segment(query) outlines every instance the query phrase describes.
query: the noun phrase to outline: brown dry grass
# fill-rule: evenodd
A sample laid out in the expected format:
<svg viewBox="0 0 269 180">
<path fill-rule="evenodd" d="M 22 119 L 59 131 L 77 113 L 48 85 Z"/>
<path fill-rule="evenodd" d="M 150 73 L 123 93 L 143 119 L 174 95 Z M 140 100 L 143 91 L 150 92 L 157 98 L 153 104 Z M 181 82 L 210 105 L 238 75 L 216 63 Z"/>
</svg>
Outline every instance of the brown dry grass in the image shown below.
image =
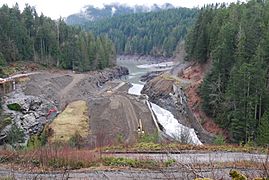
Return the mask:
<svg viewBox="0 0 269 180">
<path fill-rule="evenodd" d="M 56 142 L 64 142 L 68 141 L 77 131 L 82 137 L 86 137 L 89 133 L 89 124 L 88 109 L 87 104 L 85 101 L 79 100 L 81 101 L 76 101 L 69 104 L 66 108 L 49 126 L 50 130 L 51 128 L 53 133 L 52 135 L 49 139 L 49 142 L 53 143 Z"/>
</svg>

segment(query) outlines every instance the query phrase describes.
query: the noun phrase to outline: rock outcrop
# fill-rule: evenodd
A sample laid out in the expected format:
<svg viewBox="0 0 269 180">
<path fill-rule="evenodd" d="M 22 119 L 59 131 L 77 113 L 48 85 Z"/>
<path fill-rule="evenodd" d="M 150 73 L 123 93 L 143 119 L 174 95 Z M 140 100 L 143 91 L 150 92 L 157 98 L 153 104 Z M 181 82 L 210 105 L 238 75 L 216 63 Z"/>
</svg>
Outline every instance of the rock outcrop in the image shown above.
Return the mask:
<svg viewBox="0 0 269 180">
<path fill-rule="evenodd" d="M 129 74 L 129 72 L 127 68 L 125 67 L 119 66 L 117 66 L 111 69 L 108 69 L 104 71 L 98 72 L 100 73 L 96 76 L 94 77 L 93 75 L 92 79 L 96 81 L 96 85 L 98 82 L 100 86 L 101 85 L 107 82 L 108 81 L 115 79 L 118 79 Z"/>
<path fill-rule="evenodd" d="M 12 123 L 16 125 L 16 126 L 24 131 L 25 140 L 29 139 L 29 135 L 40 133 L 43 129 L 45 124 L 52 121 L 55 116 L 56 116 L 57 112 L 57 108 L 53 103 L 39 97 L 35 96 L 25 95 L 19 86 L 18 89 L 5 97 L 3 106 L 3 110 L 4 114 L 12 119 Z M 0 141 L 4 140 L 11 127 L 9 124 L 1 133 L 1 137 Z M 19 108 L 15 109 L 10 108 L 11 105 L 15 105 Z"/>
<path fill-rule="evenodd" d="M 146 74 L 141 76 L 140 79 L 142 82 L 146 82 L 151 80 L 156 77 L 162 73 L 162 71 L 152 71 L 154 72 L 149 72 Z"/>
<path fill-rule="evenodd" d="M 148 95 L 150 101 L 171 112 L 180 123 L 186 126 L 194 128 L 200 140 L 204 143 L 209 143 L 213 141 L 213 136 L 204 130 L 200 123 L 196 119 L 188 106 L 187 98 L 178 80 L 169 77 L 164 75 L 160 75 L 147 82 L 144 87 L 141 93 Z"/>
<path fill-rule="evenodd" d="M 109 81 L 114 79 L 118 79 L 123 76 L 128 75 L 128 68 L 118 66 L 100 71 L 93 71 L 82 74 L 78 74 L 68 71 L 59 72 L 59 73 L 42 72 L 29 76 L 30 80 L 26 83 L 18 84 L 16 90 L 8 94 L 4 97 L 3 112 L 4 116 L 10 117 L 12 123 L 1 130 L 0 135 L 0 142 L 5 139 L 10 131 L 13 123 L 20 129 L 22 129 L 25 136 L 25 143 L 31 135 L 40 133 L 43 129 L 44 125 L 52 121 L 57 114 L 58 110 L 61 111 L 71 102 L 78 100 L 88 99 L 89 97 L 98 95 L 110 88 L 104 85 Z"/>
</svg>

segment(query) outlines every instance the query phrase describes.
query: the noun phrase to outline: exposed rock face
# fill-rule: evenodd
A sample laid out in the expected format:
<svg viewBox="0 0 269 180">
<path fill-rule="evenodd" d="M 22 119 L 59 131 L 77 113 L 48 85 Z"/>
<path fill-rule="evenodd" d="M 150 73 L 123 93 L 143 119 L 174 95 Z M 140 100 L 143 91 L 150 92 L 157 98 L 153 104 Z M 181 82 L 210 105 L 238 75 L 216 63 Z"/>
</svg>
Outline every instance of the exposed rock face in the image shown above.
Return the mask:
<svg viewBox="0 0 269 180">
<path fill-rule="evenodd" d="M 141 93 L 146 94 L 149 96 L 149 100 L 154 103 L 169 111 L 178 119 L 180 119 L 180 123 L 186 126 L 190 126 L 191 125 L 187 119 L 186 118 L 186 97 L 184 93 L 180 87 L 175 85 L 174 81 L 172 80 L 166 80 L 164 79 L 160 76 L 157 77 L 147 82 L 144 87 Z"/>
<path fill-rule="evenodd" d="M 3 108 L 4 114 L 10 116 L 12 119 L 14 124 L 18 127 L 24 131 L 26 141 L 28 139 L 30 135 L 34 134 L 39 133 L 42 131 L 45 124 L 51 121 L 56 114 L 57 109 L 55 105 L 52 103 L 46 100 L 39 97 L 26 95 L 22 92 L 20 86 L 17 90 L 11 93 L 7 96 L 6 96 L 4 101 Z M 20 110 L 10 110 L 7 105 L 14 104 L 14 103 L 19 105 L 20 106 Z M 12 126 L 7 126 L 3 131 L 1 136 L 2 140 L 6 137 L 6 134 L 11 127 Z M 54 111 L 54 116 L 49 113 L 52 108 Z"/>
<path fill-rule="evenodd" d="M 39 133 L 43 130 L 44 125 L 52 121 L 57 114 L 58 109 L 63 110 L 66 105 L 73 101 L 87 99 L 91 96 L 99 96 L 101 92 L 105 92 L 109 88 L 102 85 L 111 80 L 120 78 L 121 76 L 128 75 L 128 69 L 124 67 L 113 67 L 115 68 L 106 69 L 102 71 L 94 71 L 82 74 L 78 74 L 66 71 L 58 73 L 54 73 L 44 72 L 30 76 L 30 81 L 26 83 L 16 86 L 19 88 L 4 97 L 3 112 L 6 115 L 11 117 L 12 123 L 17 125 L 17 127 L 23 130 L 25 135 L 25 140 L 29 139 L 30 135 Z M 11 125 L 7 125 L 0 133 L 0 142 L 4 140 L 11 128 Z M 7 106 L 11 104 L 15 104 L 19 106 L 18 110 L 10 110 Z"/>
<path fill-rule="evenodd" d="M 179 122 L 180 123 L 186 126 L 194 128 L 200 140 L 204 143 L 209 143 L 213 141 L 213 136 L 205 131 L 200 124 L 193 115 L 191 111 L 188 106 L 187 99 L 187 98 L 183 90 L 180 86 L 176 80 L 172 79 L 165 78 L 162 76 L 158 76 L 147 82 L 144 87 L 141 93 L 146 94 L 149 96 L 149 100 L 154 103 L 167 110 L 171 112 Z"/>
<path fill-rule="evenodd" d="M 146 82 L 151 80 L 156 77 L 162 73 L 162 71 L 152 71 L 154 72 L 149 72 L 146 74 L 141 76 L 140 79 L 142 82 Z"/>
<path fill-rule="evenodd" d="M 99 84 L 103 84 L 110 80 L 117 79 L 118 79 L 122 76 L 128 75 L 129 73 L 128 69 L 126 67 L 118 66 L 117 67 L 100 72 L 98 76 L 92 78 L 96 80 L 96 82 L 99 82 Z"/>
</svg>

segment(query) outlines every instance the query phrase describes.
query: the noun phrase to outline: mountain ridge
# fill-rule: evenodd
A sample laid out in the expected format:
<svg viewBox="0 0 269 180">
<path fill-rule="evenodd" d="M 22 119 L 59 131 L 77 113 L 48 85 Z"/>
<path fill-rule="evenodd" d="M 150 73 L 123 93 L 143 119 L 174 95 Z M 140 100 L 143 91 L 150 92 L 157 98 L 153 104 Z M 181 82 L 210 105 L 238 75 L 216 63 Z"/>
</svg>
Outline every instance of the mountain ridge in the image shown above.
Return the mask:
<svg viewBox="0 0 269 180">
<path fill-rule="evenodd" d="M 169 3 L 165 3 L 161 5 L 154 4 L 150 6 L 142 5 L 136 5 L 132 6 L 124 4 L 116 3 L 112 3 L 110 4 L 106 4 L 102 7 L 95 7 L 92 5 L 87 5 L 83 7 L 79 13 L 72 14 L 67 17 L 65 22 L 69 25 L 81 25 L 87 22 L 91 21 L 95 21 L 111 17 L 138 13 L 154 12 L 171 9 L 177 8 L 175 6 Z"/>
</svg>

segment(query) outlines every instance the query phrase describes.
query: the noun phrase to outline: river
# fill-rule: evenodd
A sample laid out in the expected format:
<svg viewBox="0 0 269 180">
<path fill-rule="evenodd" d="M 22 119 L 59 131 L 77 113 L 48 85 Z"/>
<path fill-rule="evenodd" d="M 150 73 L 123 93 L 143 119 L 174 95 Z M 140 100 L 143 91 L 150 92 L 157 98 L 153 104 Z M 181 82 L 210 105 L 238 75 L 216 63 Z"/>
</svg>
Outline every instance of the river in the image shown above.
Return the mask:
<svg viewBox="0 0 269 180">
<path fill-rule="evenodd" d="M 123 66 L 128 68 L 129 70 L 129 75 L 127 78 L 128 82 L 136 84 L 140 84 L 143 85 L 144 83 L 140 81 L 140 77 L 143 75 L 144 75 L 149 72 L 156 71 L 162 71 L 172 69 L 172 68 L 174 64 L 172 61 L 157 63 L 154 61 L 148 61 L 142 60 L 144 61 L 138 61 L 134 59 L 125 59 L 123 60 L 117 59 L 117 63 L 119 66 Z"/>
<path fill-rule="evenodd" d="M 157 117 L 157 121 L 162 125 L 164 129 L 164 133 L 174 139 L 182 142 L 184 137 L 186 143 L 200 145 L 202 144 L 195 132 L 193 128 L 190 128 L 180 124 L 178 120 L 174 117 L 172 113 L 162 108 L 156 104 L 150 102 L 150 106 L 151 110 L 155 115 Z M 129 70 L 129 76 L 126 77 L 127 81 L 133 85 L 128 91 L 129 94 L 136 95 L 138 96 L 142 94 L 140 93 L 144 86 L 144 82 L 140 82 L 140 77 L 145 74 L 152 71 L 163 71 L 168 70 L 172 68 L 174 64 L 170 61 L 163 62 L 161 63 L 157 63 L 153 61 L 150 62 L 146 61 L 137 61 L 133 59 L 125 60 L 119 60 L 118 58 L 117 64 L 121 66 L 127 67 Z"/>
</svg>

